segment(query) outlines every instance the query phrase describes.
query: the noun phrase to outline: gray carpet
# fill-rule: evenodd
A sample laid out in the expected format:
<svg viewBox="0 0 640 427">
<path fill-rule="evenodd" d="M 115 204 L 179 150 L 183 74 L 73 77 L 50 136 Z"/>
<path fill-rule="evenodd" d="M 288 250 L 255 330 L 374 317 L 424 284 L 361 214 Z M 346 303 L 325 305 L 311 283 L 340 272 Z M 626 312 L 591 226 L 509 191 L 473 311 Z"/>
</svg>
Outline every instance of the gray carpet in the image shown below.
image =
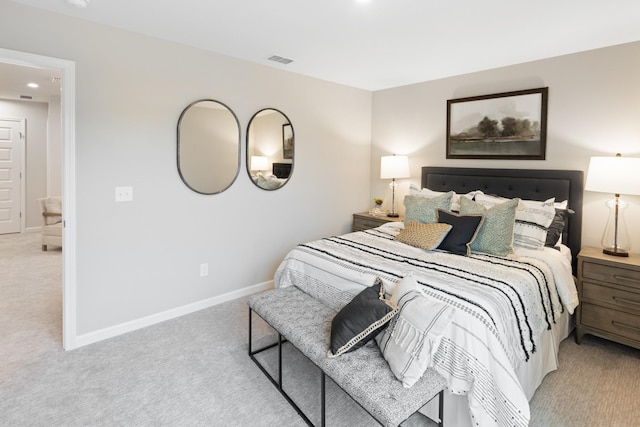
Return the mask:
<svg viewBox="0 0 640 427">
<path fill-rule="evenodd" d="M 0 235 L 0 426 L 304 426 L 303 422 L 247 356 L 247 318 L 246 297 L 189 315 L 69 352 L 61 350 L 61 254 L 60 250 L 40 251 L 40 234 Z M 560 354 L 561 369 L 548 375 L 531 402 L 532 426 L 633 426 L 640 417 L 640 351 L 588 336 L 580 347 L 569 338 L 562 343 Z M 284 352 L 292 367 L 285 376 L 285 388 L 314 420 L 318 419 L 319 376 L 315 368 L 295 351 Z M 328 384 L 328 426 L 369 426 L 377 424 L 341 391 Z M 417 414 L 406 422 L 406 426 L 430 426 L 434 424 Z M 258 322 L 258 336 L 270 335 L 268 328 Z M 266 355 L 264 361 L 273 368 L 273 357 Z"/>
</svg>

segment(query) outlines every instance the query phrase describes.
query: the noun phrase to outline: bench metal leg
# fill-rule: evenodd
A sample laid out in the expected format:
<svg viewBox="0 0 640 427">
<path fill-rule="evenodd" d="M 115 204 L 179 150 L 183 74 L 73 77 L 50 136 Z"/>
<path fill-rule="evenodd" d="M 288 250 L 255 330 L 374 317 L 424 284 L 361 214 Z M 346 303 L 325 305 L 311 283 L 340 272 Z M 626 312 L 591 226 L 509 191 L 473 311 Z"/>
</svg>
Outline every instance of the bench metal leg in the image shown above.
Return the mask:
<svg viewBox="0 0 640 427">
<path fill-rule="evenodd" d="M 278 390 L 281 394 L 294 409 L 298 414 L 310 427 L 315 427 L 312 422 L 285 391 L 282 386 L 282 344 L 286 341 L 278 331 L 278 341 L 255 350 L 252 347 L 252 316 L 254 312 L 250 307 L 249 312 L 249 335 L 248 354 L 251 359 Z M 278 376 L 277 381 L 258 360 L 255 355 L 272 348 L 278 346 Z M 322 392 L 323 394 L 322 399 L 324 402 L 324 386 Z M 322 414 L 323 422 L 323 427 L 324 427 L 324 414 Z"/>
<path fill-rule="evenodd" d="M 325 427 L 326 423 L 326 374 L 321 369 L 321 427 Z"/>
<path fill-rule="evenodd" d="M 438 425 L 439 427 L 443 427 L 444 425 L 443 416 L 444 418 L 444 390 L 443 390 L 438 394 L 439 404 L 439 420 Z"/>
<path fill-rule="evenodd" d="M 314 425 L 287 393 L 283 390 L 282 383 L 282 343 L 288 341 L 278 331 L 278 341 L 255 350 L 252 347 L 252 316 L 254 311 L 249 307 L 249 331 L 248 335 L 249 339 L 248 348 L 248 352 L 249 356 L 271 382 L 280 392 L 282 395 L 298 414 L 310 427 L 314 427 Z M 276 380 L 257 359 L 255 355 L 269 349 L 278 346 L 278 376 Z M 321 375 L 321 383 L 320 402 L 321 406 L 320 423 L 321 427 L 326 427 L 326 374 L 319 368 Z M 444 427 L 443 419 L 444 413 L 444 389 L 436 396 L 439 400 L 439 418 L 438 427 Z M 380 421 L 376 420 L 381 425 Z M 360 403 L 356 401 L 361 407 Z"/>
</svg>

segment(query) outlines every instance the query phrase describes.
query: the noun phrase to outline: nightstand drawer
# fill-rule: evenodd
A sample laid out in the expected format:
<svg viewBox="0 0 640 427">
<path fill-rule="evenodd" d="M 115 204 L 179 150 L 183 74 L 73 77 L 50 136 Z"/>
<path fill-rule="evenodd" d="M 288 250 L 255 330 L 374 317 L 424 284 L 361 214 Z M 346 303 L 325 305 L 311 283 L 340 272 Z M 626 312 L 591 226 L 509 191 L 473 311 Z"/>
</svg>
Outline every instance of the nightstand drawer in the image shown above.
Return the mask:
<svg viewBox="0 0 640 427">
<path fill-rule="evenodd" d="M 621 312 L 587 303 L 582 303 L 582 323 L 586 326 L 612 333 L 627 338 L 640 341 L 640 316 Z"/>
<path fill-rule="evenodd" d="M 614 288 L 611 288 L 587 282 L 583 282 L 582 295 L 583 300 L 586 300 L 594 302 L 600 302 L 612 306 L 611 308 L 618 309 L 623 309 L 626 311 L 631 311 L 640 315 L 640 293 L 628 292 Z"/>
<path fill-rule="evenodd" d="M 622 268 L 619 266 L 616 267 L 588 262 L 584 262 L 582 269 L 582 277 L 618 285 L 640 289 L 640 271 Z"/>
<path fill-rule="evenodd" d="M 360 218 L 357 222 L 359 226 L 365 229 L 375 228 L 381 225 L 387 221 L 380 220 L 368 219 Z"/>
</svg>

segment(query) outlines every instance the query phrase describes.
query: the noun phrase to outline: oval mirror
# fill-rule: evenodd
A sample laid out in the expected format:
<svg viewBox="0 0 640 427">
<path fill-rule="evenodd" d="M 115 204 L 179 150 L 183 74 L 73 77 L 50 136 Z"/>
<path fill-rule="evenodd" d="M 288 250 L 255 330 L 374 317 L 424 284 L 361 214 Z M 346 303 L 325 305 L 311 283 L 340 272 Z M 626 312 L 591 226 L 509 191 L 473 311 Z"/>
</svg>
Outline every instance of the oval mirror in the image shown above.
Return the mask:
<svg viewBox="0 0 640 427">
<path fill-rule="evenodd" d="M 239 123 L 234 113 L 225 105 L 219 102 L 209 99 L 196 101 L 186 107 L 180 116 L 178 123 L 177 138 L 177 156 L 178 170 L 181 178 L 186 185 L 194 191 L 203 194 L 215 194 L 226 190 L 235 180 L 238 174 L 240 165 L 240 132 Z"/>
<path fill-rule="evenodd" d="M 293 127 L 287 116 L 278 110 L 272 108 L 268 108 L 259 111 L 252 117 L 248 125 L 247 134 L 247 171 L 254 184 L 263 190 L 274 190 L 280 188 L 287 183 L 291 176 L 294 163 L 295 139 Z"/>
</svg>

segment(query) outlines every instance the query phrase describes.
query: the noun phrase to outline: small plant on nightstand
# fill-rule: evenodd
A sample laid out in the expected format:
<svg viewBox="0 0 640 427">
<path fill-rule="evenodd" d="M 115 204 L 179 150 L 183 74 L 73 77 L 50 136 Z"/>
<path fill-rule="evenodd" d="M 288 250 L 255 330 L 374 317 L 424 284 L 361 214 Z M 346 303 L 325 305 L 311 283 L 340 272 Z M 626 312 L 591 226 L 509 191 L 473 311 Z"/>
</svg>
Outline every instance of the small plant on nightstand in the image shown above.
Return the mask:
<svg viewBox="0 0 640 427">
<path fill-rule="evenodd" d="M 374 198 L 373 200 L 375 205 L 374 206 L 374 207 L 370 212 L 371 215 L 378 216 L 382 216 L 384 213 L 381 208 L 383 203 L 383 199 L 379 198 Z"/>
</svg>

